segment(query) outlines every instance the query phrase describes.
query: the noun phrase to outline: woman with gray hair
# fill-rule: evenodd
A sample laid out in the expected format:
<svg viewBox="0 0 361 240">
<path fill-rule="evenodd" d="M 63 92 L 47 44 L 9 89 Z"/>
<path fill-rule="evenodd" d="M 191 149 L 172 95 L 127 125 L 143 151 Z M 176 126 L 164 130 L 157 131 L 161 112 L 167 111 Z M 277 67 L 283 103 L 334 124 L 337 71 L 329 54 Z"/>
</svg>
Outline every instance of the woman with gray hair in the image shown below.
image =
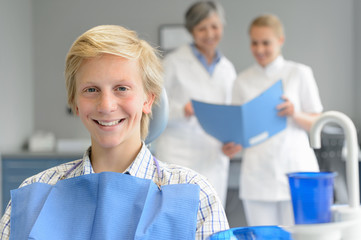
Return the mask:
<svg viewBox="0 0 361 240">
<path fill-rule="evenodd" d="M 167 127 L 156 143 L 155 152 L 158 157 L 167 161 L 193 169 L 207 177 L 216 190 L 224 206 L 226 199 L 229 164 L 229 157 L 233 156 L 233 151 L 227 151 L 227 147 L 217 140 L 204 132 L 194 115 L 191 99 L 218 104 L 227 104 L 231 102 L 231 95 L 233 82 L 236 77 L 235 67 L 217 48 L 222 38 L 225 21 L 223 9 L 218 3 L 209 1 L 195 2 L 185 13 L 185 26 L 193 38 L 193 43 L 182 46 L 167 55 L 164 60 L 164 81 L 169 99 L 169 121 Z"/>
</svg>

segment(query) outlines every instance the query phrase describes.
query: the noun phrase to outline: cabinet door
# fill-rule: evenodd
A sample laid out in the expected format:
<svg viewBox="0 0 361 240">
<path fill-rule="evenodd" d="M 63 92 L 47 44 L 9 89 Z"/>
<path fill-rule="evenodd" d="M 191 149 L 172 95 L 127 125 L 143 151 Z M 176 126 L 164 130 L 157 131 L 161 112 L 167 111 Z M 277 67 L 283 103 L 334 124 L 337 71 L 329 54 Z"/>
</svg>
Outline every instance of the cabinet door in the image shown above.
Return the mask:
<svg viewBox="0 0 361 240">
<path fill-rule="evenodd" d="M 2 176 L 1 174 L 2 182 L 2 211 L 3 213 L 10 199 L 10 190 L 18 188 L 21 183 L 27 178 L 47 169 L 61 164 L 70 161 L 75 160 L 81 158 L 75 156 L 74 157 L 64 158 L 27 158 L 10 158 L 4 157 L 2 159 Z"/>
</svg>

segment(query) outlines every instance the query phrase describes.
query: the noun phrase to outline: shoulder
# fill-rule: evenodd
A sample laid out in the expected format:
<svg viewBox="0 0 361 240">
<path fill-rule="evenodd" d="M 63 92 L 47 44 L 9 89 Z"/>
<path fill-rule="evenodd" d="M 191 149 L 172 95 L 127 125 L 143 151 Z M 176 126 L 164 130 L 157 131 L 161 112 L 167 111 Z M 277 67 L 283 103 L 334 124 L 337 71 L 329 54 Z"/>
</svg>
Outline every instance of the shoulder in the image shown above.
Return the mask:
<svg viewBox="0 0 361 240">
<path fill-rule="evenodd" d="M 285 66 L 291 70 L 300 74 L 307 74 L 312 73 L 312 68 L 309 66 L 305 64 L 289 60 L 286 60 L 285 62 Z"/>
<path fill-rule="evenodd" d="M 41 172 L 33 176 L 26 179 L 20 186 L 21 187 L 37 182 L 45 183 L 53 185 L 57 183 L 64 175 L 69 170 L 80 161 L 82 161 L 82 159 L 78 160 L 77 160 L 59 165 L 48 169 Z"/>
<path fill-rule="evenodd" d="M 190 57 L 192 53 L 191 48 L 190 46 L 186 44 L 187 45 L 183 45 L 173 50 L 164 56 L 164 61 L 167 61 L 182 58 L 188 58 Z"/>
<path fill-rule="evenodd" d="M 221 60 L 220 58 L 220 63 L 225 65 L 233 69 L 235 69 L 234 65 L 233 64 L 226 56 L 222 55 Z"/>
<path fill-rule="evenodd" d="M 214 200 L 211 201 L 219 201 L 215 190 L 209 182 L 206 177 L 202 175 L 191 169 L 177 165 L 161 162 L 159 162 L 162 173 L 163 179 L 163 184 L 197 184 L 200 188 L 200 199 L 206 198 Z"/>
<path fill-rule="evenodd" d="M 235 79 L 237 75 L 236 70 L 233 64 L 229 59 L 224 56 L 223 55 L 217 65 L 221 66 L 220 67 L 223 71 L 224 72 L 229 75 L 230 73 L 232 77 L 233 78 L 232 80 L 234 80 Z"/>
<path fill-rule="evenodd" d="M 195 183 L 201 181 L 202 181 L 206 178 L 195 171 L 189 168 L 169 163 L 159 161 L 160 167 L 164 178 L 169 184 L 190 183 Z"/>
<path fill-rule="evenodd" d="M 167 185 L 168 184 L 194 184 L 199 186 L 199 203 L 197 217 L 197 224 L 196 239 L 201 239 L 212 234 L 229 228 L 229 226 L 225 212 L 220 199 L 218 195 L 213 187 L 206 178 L 193 170 L 183 167 L 172 164 L 160 163 L 161 168 L 164 175 L 164 180 L 168 181 Z"/>
<path fill-rule="evenodd" d="M 257 67 L 258 66 L 255 65 L 251 66 L 245 69 L 238 73 L 237 78 L 236 80 L 239 81 L 247 81 L 247 80 L 257 76 L 259 71 L 257 71 Z"/>
<path fill-rule="evenodd" d="M 179 68 L 182 69 L 185 67 L 189 68 L 189 63 L 191 63 L 195 61 L 195 57 L 191 51 L 191 49 L 189 45 L 184 45 L 180 47 L 165 55 L 165 56 L 163 60 L 163 65 L 165 72 L 169 72 L 170 69 L 174 70 Z"/>
</svg>

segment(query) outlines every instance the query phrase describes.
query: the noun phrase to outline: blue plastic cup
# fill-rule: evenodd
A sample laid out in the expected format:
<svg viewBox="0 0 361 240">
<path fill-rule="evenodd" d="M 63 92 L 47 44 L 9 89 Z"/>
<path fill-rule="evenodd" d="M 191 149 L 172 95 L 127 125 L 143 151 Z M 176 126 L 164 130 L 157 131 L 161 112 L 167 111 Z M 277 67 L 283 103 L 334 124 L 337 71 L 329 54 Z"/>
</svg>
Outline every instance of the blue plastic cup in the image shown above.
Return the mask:
<svg viewBox="0 0 361 240">
<path fill-rule="evenodd" d="M 280 227 L 276 226 L 253 226 L 251 227 L 246 227 L 232 228 L 228 230 L 222 231 L 214 234 L 209 237 L 208 240 L 292 240 L 291 234 L 285 230 Z"/>
<path fill-rule="evenodd" d="M 331 208 L 333 201 L 333 192 L 334 178 L 337 174 L 334 172 L 296 172 L 287 174 L 289 182 L 294 216 L 295 224 L 305 224 L 326 223 L 331 222 L 332 215 Z"/>
</svg>

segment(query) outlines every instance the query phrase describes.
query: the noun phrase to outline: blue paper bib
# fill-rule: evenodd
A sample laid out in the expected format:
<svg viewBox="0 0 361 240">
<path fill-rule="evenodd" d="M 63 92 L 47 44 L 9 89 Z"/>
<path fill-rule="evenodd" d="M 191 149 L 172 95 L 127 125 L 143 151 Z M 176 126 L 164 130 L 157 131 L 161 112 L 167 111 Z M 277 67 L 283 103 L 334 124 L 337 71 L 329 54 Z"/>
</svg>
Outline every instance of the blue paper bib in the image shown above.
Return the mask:
<svg viewBox="0 0 361 240">
<path fill-rule="evenodd" d="M 54 185 L 50 185 L 43 183 L 36 183 L 11 191 L 12 202 L 10 239 L 19 240 L 25 239 L 40 240 L 85 240 L 140 239 L 144 240 L 151 239 L 183 239 L 194 239 L 196 230 L 197 214 L 199 203 L 199 186 L 194 184 L 181 184 L 165 185 L 159 190 L 156 184 L 151 180 L 138 178 L 125 174 L 110 172 L 96 173 L 63 180 Z"/>
</svg>

